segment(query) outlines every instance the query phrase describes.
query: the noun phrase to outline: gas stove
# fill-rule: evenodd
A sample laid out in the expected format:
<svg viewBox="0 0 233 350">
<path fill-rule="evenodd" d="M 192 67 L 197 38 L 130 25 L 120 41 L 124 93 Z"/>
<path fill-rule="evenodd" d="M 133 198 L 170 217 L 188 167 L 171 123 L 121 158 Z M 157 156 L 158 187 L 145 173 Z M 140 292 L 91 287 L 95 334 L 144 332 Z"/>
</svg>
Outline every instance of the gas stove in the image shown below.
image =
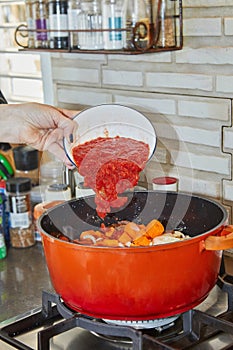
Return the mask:
<svg viewBox="0 0 233 350">
<path fill-rule="evenodd" d="M 32 350 L 113 350 L 142 350 L 165 349 L 189 349 L 208 350 L 233 349 L 233 276 L 226 271 L 226 260 L 223 260 L 219 277 L 216 285 L 204 302 L 196 308 L 179 315 L 175 315 L 166 319 L 142 321 L 123 321 L 103 320 L 89 317 L 73 311 L 67 307 L 56 293 L 46 291 L 42 291 L 42 298 L 41 307 L 3 322 L 0 325 L 0 350 L 7 350 L 13 349 Z"/>
</svg>

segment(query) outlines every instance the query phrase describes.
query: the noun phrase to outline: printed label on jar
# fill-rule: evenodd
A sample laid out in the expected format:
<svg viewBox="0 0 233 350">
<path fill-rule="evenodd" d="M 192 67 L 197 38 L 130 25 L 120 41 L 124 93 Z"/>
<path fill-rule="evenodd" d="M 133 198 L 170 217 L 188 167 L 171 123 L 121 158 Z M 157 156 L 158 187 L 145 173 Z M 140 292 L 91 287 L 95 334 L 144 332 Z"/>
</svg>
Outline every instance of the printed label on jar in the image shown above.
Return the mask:
<svg viewBox="0 0 233 350">
<path fill-rule="evenodd" d="M 25 212 L 27 213 L 10 213 L 10 225 L 12 228 L 19 227 L 24 228 L 28 228 L 31 224 L 31 216 L 29 212 Z"/>
<path fill-rule="evenodd" d="M 10 205 L 10 209 L 9 207 L 11 213 L 22 213 L 29 212 L 30 206 L 29 197 L 25 195 L 21 195 L 23 196 L 17 196 L 11 197 Z"/>
</svg>

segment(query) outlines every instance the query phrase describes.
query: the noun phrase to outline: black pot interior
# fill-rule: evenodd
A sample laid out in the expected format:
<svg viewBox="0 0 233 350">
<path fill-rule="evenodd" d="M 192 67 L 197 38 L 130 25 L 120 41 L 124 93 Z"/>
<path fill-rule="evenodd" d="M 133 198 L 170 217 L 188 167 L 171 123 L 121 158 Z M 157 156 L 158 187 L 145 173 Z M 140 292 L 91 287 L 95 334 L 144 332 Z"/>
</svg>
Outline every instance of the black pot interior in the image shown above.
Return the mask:
<svg viewBox="0 0 233 350">
<path fill-rule="evenodd" d="M 143 191 L 141 192 L 131 192 L 127 193 L 128 201 L 124 208 L 118 211 L 110 213 L 106 216 L 104 221 L 98 217 L 95 209 L 94 196 L 76 199 L 66 202 L 53 208 L 43 215 L 39 221 L 39 225 L 45 232 L 56 236 L 61 233 L 67 236 L 72 240 L 79 237 L 80 233 L 86 230 L 94 229 L 98 229 L 102 223 L 109 225 L 124 220 L 132 221 L 146 224 L 153 219 L 157 219 L 162 222 L 166 230 L 177 229 L 192 237 L 202 234 L 226 223 L 227 215 L 225 208 L 216 202 L 204 198 L 173 192 L 167 192 Z"/>
</svg>

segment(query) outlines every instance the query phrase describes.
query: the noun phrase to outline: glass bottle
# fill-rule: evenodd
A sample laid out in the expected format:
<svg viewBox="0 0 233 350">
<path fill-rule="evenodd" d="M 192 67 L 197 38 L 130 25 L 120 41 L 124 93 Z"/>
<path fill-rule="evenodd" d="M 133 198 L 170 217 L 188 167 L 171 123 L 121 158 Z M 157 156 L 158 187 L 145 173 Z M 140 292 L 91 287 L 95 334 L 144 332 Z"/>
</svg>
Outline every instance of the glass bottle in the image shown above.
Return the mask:
<svg viewBox="0 0 233 350">
<path fill-rule="evenodd" d="M 77 30 L 78 28 L 78 15 L 81 11 L 81 7 L 80 2 L 79 0 L 70 0 L 68 6 L 68 29 L 71 30 L 70 36 L 71 46 L 72 48 L 77 49 L 78 47 L 78 32 L 72 32 L 72 30 Z"/>
<path fill-rule="evenodd" d="M 47 2 L 42 0 L 38 0 L 33 3 L 33 17 L 35 20 L 35 27 L 36 31 L 35 40 L 35 47 L 38 48 L 48 48 L 49 44 L 48 37 L 48 32 L 45 30 L 48 30 L 48 9 Z"/>
<path fill-rule="evenodd" d="M 169 47 L 173 47 L 176 45 L 175 24 L 175 1 L 173 0 L 161 0 L 161 4 L 159 18 L 160 29 L 159 30 L 159 36 L 157 44 L 158 47 L 162 47 L 164 48 Z"/>
<path fill-rule="evenodd" d="M 27 24 L 28 32 L 28 48 L 34 48 L 35 44 L 35 31 L 34 33 L 35 27 L 35 21 L 33 15 L 33 0 L 25 0 L 25 7 Z"/>
<path fill-rule="evenodd" d="M 149 6 L 147 6 L 146 0 L 126 0 L 126 8 L 125 13 L 126 19 L 126 28 L 128 29 L 126 33 L 126 37 L 125 48 L 131 50 L 135 49 L 135 43 L 138 47 L 143 48 L 147 46 L 149 29 L 149 23 L 151 15 Z M 133 29 L 137 22 L 142 22 L 145 24 L 138 27 L 138 34 L 134 39 Z"/>
<path fill-rule="evenodd" d="M 103 29 L 116 29 L 120 28 L 121 29 L 125 27 L 124 21 L 123 10 L 123 5 L 121 0 L 103 0 L 102 9 Z M 107 50 L 122 49 L 124 45 L 124 41 L 125 31 L 119 31 L 113 30 L 115 31 L 103 31 L 104 47 Z"/>
<path fill-rule="evenodd" d="M 81 2 L 81 11 L 78 15 L 78 30 L 85 30 L 79 33 L 79 49 L 90 50 L 98 50 L 104 48 L 103 42 L 102 23 L 102 18 L 100 6 L 97 0 L 92 1 L 85 1 Z"/>
<path fill-rule="evenodd" d="M 39 184 L 39 151 L 29 146 L 18 146 L 14 148 L 13 149 L 13 153 L 15 168 L 15 177 L 26 177 L 31 179 L 32 186 L 35 186 Z"/>
<path fill-rule="evenodd" d="M 50 48 L 59 49 L 63 49 L 68 48 L 68 31 L 66 31 L 68 28 L 68 1 L 66 0 L 54 0 L 49 2 L 49 26 L 50 30 L 56 29 L 55 30 L 57 31 L 51 31 L 50 34 Z"/>
</svg>

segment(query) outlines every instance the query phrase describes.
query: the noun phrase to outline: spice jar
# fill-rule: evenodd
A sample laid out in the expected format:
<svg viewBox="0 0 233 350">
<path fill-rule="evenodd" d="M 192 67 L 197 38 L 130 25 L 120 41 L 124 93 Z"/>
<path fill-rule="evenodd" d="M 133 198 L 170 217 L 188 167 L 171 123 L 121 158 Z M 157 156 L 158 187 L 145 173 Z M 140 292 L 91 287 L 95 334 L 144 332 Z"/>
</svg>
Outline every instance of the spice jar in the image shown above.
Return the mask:
<svg viewBox="0 0 233 350">
<path fill-rule="evenodd" d="M 161 0 L 161 5 L 159 17 L 160 23 L 160 29 L 159 36 L 157 44 L 158 47 L 174 47 L 176 44 L 175 22 L 175 1 L 173 0 Z"/>
<path fill-rule="evenodd" d="M 178 182 L 177 178 L 168 176 L 163 176 L 165 177 L 158 177 L 153 179 L 152 182 L 153 189 L 159 191 L 178 191 Z"/>
<path fill-rule="evenodd" d="M 31 182 L 30 178 L 19 177 L 17 178 L 12 178 L 6 181 L 6 191 L 8 203 L 8 207 L 10 218 L 10 238 L 11 246 L 17 248 L 31 247 L 35 243 L 34 230 L 32 219 L 31 203 L 30 198 Z"/>
<path fill-rule="evenodd" d="M 36 31 L 35 40 L 34 46 L 35 44 L 35 48 L 48 48 L 49 43 L 48 36 L 48 12 L 47 1 L 39 0 L 34 2 L 33 3 L 33 17 L 35 21 L 35 27 Z"/>
</svg>

